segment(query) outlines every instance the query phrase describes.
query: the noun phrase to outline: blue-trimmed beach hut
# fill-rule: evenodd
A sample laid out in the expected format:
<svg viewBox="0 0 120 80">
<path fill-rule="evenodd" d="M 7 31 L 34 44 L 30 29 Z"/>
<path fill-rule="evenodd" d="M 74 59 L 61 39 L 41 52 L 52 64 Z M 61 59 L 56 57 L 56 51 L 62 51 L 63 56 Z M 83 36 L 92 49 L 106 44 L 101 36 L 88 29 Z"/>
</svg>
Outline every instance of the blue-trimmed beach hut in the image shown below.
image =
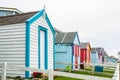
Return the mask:
<svg viewBox="0 0 120 80">
<path fill-rule="evenodd" d="M 68 66 L 70 65 L 68 64 L 72 65 L 72 69 L 81 69 L 79 68 L 81 67 L 76 64 L 80 64 L 80 42 L 79 37 L 77 32 L 60 32 L 59 34 L 59 31 L 56 31 L 55 42 L 55 64 L 54 62 L 55 66 L 55 69 L 61 69 L 65 68 L 64 69 Z"/>
<path fill-rule="evenodd" d="M 41 69 L 52 69 L 53 71 L 53 62 L 54 44 L 54 34 L 55 34 L 54 30 L 52 26 L 45 10 L 41 10 L 40 12 L 36 11 L 37 12 L 31 12 L 19 14 L 15 15 L 7 16 L 0 17 L 0 63 L 6 62 L 9 64 L 22 66 L 27 67 L 31 67 Z M 31 73 L 27 71 L 25 72 L 20 71 L 16 70 L 15 70 L 11 68 L 11 70 L 8 70 L 7 76 L 21 76 L 30 77 L 30 75 Z M 12 74 L 13 73 L 15 74 Z"/>
</svg>

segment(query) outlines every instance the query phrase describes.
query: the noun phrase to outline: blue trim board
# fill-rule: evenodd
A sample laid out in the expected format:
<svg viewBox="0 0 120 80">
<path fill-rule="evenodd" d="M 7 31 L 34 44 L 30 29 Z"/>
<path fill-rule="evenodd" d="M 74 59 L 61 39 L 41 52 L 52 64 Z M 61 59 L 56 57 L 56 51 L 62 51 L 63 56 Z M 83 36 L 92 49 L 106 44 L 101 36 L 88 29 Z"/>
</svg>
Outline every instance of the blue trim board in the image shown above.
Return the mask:
<svg viewBox="0 0 120 80">
<path fill-rule="evenodd" d="M 29 56 L 30 52 L 30 23 L 28 22 L 26 22 L 26 48 L 25 59 L 26 57 L 25 62 L 25 66 L 28 67 L 30 66 L 30 54 Z M 26 71 L 25 73 L 25 77 L 28 78 L 29 76 L 29 71 Z"/>
<path fill-rule="evenodd" d="M 51 31 L 52 31 L 53 35 L 55 35 L 55 31 L 47 15 L 48 14 L 45 14 L 45 18 L 47 22 L 50 27 Z"/>
<path fill-rule="evenodd" d="M 39 58 L 38 61 L 39 59 L 39 64 L 38 65 L 40 69 L 40 49 L 39 51 L 40 47 L 40 32 L 41 30 L 45 32 L 45 44 L 44 42 L 45 46 L 44 50 L 45 48 L 44 52 L 45 51 L 44 57 L 45 61 L 44 59 L 45 63 L 44 65 L 46 70 L 47 68 L 48 70 L 48 33 L 47 29 L 41 26 L 40 25 L 38 31 L 39 37 L 38 38 L 39 42 L 38 40 L 39 47 L 38 48 L 39 54 L 38 52 L 39 56 L 38 54 Z"/>
<path fill-rule="evenodd" d="M 71 63 L 73 64 L 73 60 L 74 48 L 74 44 L 72 44 L 72 55 L 71 53 L 72 57 Z M 73 70 L 73 66 L 72 64 L 72 68 Z"/>
<path fill-rule="evenodd" d="M 48 31 L 46 31 L 45 34 L 45 68 L 47 71 L 48 67 Z"/>
<path fill-rule="evenodd" d="M 44 9 L 42 10 L 27 20 L 25 21 L 27 21 L 31 24 L 32 23 L 42 16 L 44 12 Z"/>
<path fill-rule="evenodd" d="M 25 61 L 25 67 L 30 67 L 30 25 L 39 18 L 45 13 L 46 17 L 45 15 L 45 19 L 49 26 L 54 36 L 55 34 L 55 32 L 52 26 L 52 24 L 51 24 L 47 15 L 45 12 L 44 8 L 43 10 L 42 10 L 27 20 L 26 21 L 26 51 L 25 56 L 26 54 Z M 28 78 L 29 78 L 30 74 L 29 71 L 26 71 L 25 73 L 25 77 Z M 48 34 L 47 32 L 46 35 Z M 47 67 L 46 68 L 47 70 Z"/>
<path fill-rule="evenodd" d="M 49 19 L 47 14 L 45 14 L 45 18 L 53 34 L 53 69 L 55 69 L 55 31 Z"/>
<path fill-rule="evenodd" d="M 25 63 L 25 67 L 30 67 L 30 25 L 40 17 L 43 15 L 44 10 L 42 10 L 36 14 L 32 17 L 27 20 L 26 21 L 26 52 Z M 26 71 L 25 73 L 25 77 L 28 78 L 29 78 L 30 74 L 29 71 Z"/>
</svg>

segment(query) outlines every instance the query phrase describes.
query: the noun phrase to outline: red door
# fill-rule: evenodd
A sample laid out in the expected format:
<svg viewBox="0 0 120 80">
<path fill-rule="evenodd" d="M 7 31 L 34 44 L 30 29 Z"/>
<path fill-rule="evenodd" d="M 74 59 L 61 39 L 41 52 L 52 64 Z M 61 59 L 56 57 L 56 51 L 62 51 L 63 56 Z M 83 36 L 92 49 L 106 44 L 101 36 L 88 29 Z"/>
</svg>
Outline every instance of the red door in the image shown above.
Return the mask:
<svg viewBox="0 0 120 80">
<path fill-rule="evenodd" d="M 75 64 L 75 68 L 75 69 L 79 69 L 78 68 L 78 58 L 79 57 L 75 56 L 75 63 L 76 65 L 77 64 L 76 66 Z"/>
</svg>

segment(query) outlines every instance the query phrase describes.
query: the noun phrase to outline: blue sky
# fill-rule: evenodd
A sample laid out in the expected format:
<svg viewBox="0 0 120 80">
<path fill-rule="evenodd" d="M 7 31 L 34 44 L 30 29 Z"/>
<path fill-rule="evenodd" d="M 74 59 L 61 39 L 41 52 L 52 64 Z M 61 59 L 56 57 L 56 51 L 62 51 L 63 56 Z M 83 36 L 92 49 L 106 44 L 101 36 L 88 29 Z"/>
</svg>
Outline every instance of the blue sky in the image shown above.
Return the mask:
<svg viewBox="0 0 120 80">
<path fill-rule="evenodd" d="M 45 3 L 46 10 L 53 26 L 63 31 L 69 32 L 78 31 L 79 33 L 80 41 L 85 42 L 90 42 L 92 47 L 102 47 L 106 50 L 109 55 L 113 55 L 117 57 L 118 50 L 119 52 L 120 50 L 120 4 L 120 0 L 18 0 L 0 0 L 0 6 L 3 7 L 10 7 L 17 8 L 22 11 L 25 12 L 36 11 L 41 10 L 44 6 Z"/>
</svg>

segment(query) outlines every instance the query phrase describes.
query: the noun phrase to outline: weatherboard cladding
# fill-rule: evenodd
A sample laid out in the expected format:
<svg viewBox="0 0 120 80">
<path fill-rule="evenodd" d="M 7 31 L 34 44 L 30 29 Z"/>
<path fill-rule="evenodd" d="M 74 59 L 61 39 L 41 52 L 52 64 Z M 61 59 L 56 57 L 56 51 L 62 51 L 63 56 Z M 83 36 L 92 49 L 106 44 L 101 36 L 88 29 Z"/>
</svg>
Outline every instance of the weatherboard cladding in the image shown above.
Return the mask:
<svg viewBox="0 0 120 80">
<path fill-rule="evenodd" d="M 8 25 L 0 26 L 0 63 L 7 62 L 13 65 L 19 65 L 24 66 L 25 62 L 25 28 L 24 24 L 11 24 L 13 25 Z M 19 75 L 24 76 L 20 74 L 24 74 L 25 73 L 19 70 L 13 69 L 12 70 L 8 69 L 7 71 L 7 73 L 8 71 L 7 76 L 17 76 Z M 10 74 L 14 72 L 16 72 L 16 73 L 12 75 L 13 74 Z M 0 71 L 2 70 L 1 68 Z"/>
<path fill-rule="evenodd" d="M 28 19 L 37 13 L 39 11 L 35 11 L 35 12 L 24 13 L 15 15 L 7 16 L 0 17 L 0 25 L 8 25 L 12 24 L 25 23 L 27 19 Z"/>
<path fill-rule="evenodd" d="M 58 33 L 56 36 L 56 40 L 55 38 L 56 42 L 55 40 L 56 45 L 58 43 L 73 43 L 76 35 L 78 33 L 76 32 L 67 32 L 65 33 Z"/>
</svg>

